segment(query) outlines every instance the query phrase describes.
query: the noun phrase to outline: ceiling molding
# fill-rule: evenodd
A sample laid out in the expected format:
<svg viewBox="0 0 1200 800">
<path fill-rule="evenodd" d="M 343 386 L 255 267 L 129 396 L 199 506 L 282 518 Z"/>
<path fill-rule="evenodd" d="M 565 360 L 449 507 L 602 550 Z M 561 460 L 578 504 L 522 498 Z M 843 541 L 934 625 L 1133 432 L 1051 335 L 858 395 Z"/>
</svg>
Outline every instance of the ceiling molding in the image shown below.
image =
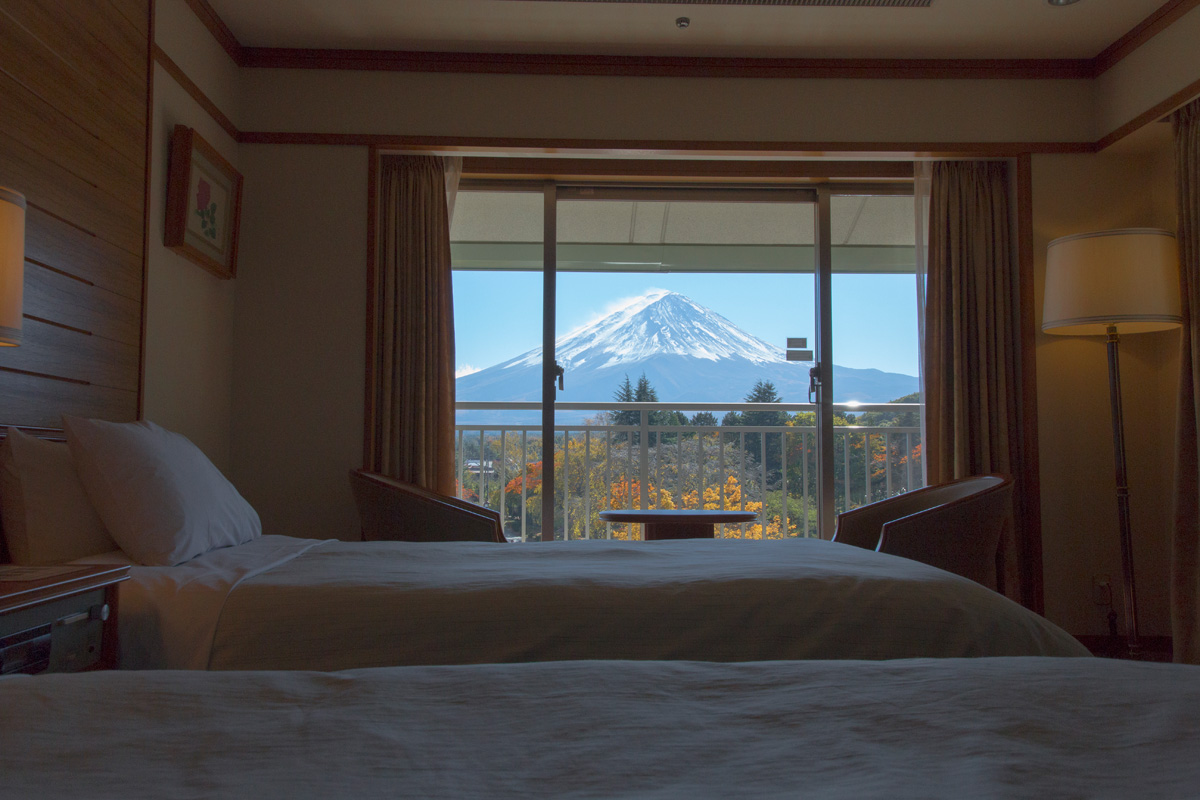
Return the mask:
<svg viewBox="0 0 1200 800">
<path fill-rule="evenodd" d="M 1170 0 L 1115 42 L 1091 60 L 1093 64 L 1094 73 L 1096 77 L 1110 69 L 1135 50 L 1166 29 L 1180 18 L 1200 5 L 1200 0 Z"/>
<path fill-rule="evenodd" d="M 234 124 L 188 75 L 184 71 L 158 44 L 153 44 L 152 49 L 152 57 L 204 110 L 233 139 L 237 141 L 241 134 Z"/>
<path fill-rule="evenodd" d="M 1178 91 L 1102 138 L 1096 144 L 1097 150 L 1102 150 L 1149 124 L 1153 123 L 1162 119 L 1200 95 L 1200 80 L 1198 80 Z"/>
<path fill-rule="evenodd" d="M 357 146 L 417 152 L 543 156 L 567 155 L 572 158 L 607 157 L 617 154 L 661 158 L 726 159 L 754 157 L 762 159 L 859 159 L 888 160 L 919 158 L 1006 158 L 1028 153 L 1094 153 L 1098 146 L 1090 142 L 768 142 L 756 141 L 629 140 L 477 137 L 302 132 L 276 132 L 242 131 L 238 138 L 239 143 L 254 144 Z"/>
<path fill-rule="evenodd" d="M 247 47 L 242 45 L 207 0 L 185 0 L 229 55 L 240 67 L 505 74 L 682 77 L 802 78 L 999 79 L 1039 79 L 1096 78 L 1200 4 L 1200 0 L 1170 0 L 1095 57 L 1088 59 L 803 59 L 703 57 L 655 57 L 584 55 Z"/>
<path fill-rule="evenodd" d="M 1084 79 L 1095 77 L 1090 59 L 805 59 L 701 57 L 672 57 L 408 51 L 266 48 L 244 48 L 242 65 L 249 68 L 268 68 L 537 75 L 720 78 L 865 79 Z"/>
<path fill-rule="evenodd" d="M 184 0 L 189 7 L 236 64 L 243 66 L 244 49 L 231 30 L 212 6 L 205 0 Z"/>
<path fill-rule="evenodd" d="M 693 159 L 545 158 L 470 156 L 463 159 L 463 176 L 503 177 L 513 180 L 576 180 L 640 178 L 702 179 L 706 181 L 728 181 L 751 180 L 756 182 L 829 180 L 840 179 L 876 179 L 911 180 L 913 176 L 913 162 L 908 160 L 878 161 L 827 161 L 697 160 Z"/>
</svg>

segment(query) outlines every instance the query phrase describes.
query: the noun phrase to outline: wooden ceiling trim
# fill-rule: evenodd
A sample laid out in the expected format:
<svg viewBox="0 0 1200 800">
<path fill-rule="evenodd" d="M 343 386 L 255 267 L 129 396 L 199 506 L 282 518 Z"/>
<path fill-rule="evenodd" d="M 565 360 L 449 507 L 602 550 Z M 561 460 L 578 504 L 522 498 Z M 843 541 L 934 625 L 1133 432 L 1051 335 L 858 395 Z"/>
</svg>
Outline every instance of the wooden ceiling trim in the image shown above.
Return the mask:
<svg viewBox="0 0 1200 800">
<path fill-rule="evenodd" d="M 720 78 L 824 79 L 1080 79 L 1093 77 L 1093 67 L 1090 59 L 798 59 L 777 58 L 667 57 L 588 55 L 274 48 L 244 47 L 242 65 L 249 68 L 268 68 L 541 75 Z"/>
<path fill-rule="evenodd" d="M 236 126 L 184 71 L 159 45 L 153 44 L 153 58 L 201 107 L 219 125 L 223 128 L 230 137 L 236 141 L 240 138 L 240 133 Z"/>
<path fill-rule="evenodd" d="M 491 152 L 534 156 L 560 154 L 582 157 L 621 154 L 651 157 L 682 156 L 720 159 L 756 155 L 766 158 L 815 159 L 847 157 L 893 160 L 899 158 L 1013 157 L 1022 153 L 1088 153 L 1097 151 L 1092 142 L 775 142 L 749 141 L 625 140 L 558 139 L 487 137 L 469 137 L 301 132 L 270 132 L 242 131 L 238 142 L 254 144 L 298 144 L 376 147 L 397 150 L 455 152 Z"/>
<path fill-rule="evenodd" d="M 157 44 L 153 49 L 155 59 L 237 143 L 351 146 L 434 151 L 485 151 L 539 155 L 569 152 L 579 156 L 608 156 L 616 152 L 639 152 L 649 156 L 678 155 L 711 158 L 742 156 L 751 153 L 767 156 L 816 159 L 850 155 L 859 156 L 872 155 L 881 159 L 911 158 L 1010 157 L 1023 153 L 1091 153 L 1103 148 L 1097 144 L 1088 142 L 872 142 L 868 143 L 840 142 L 777 143 L 763 142 L 708 142 L 526 139 L 493 137 L 459 137 L 376 134 L 269 131 L 240 131 L 168 55 Z M 1140 124 L 1123 130 L 1115 139 L 1122 138 L 1137 128 Z"/>
<path fill-rule="evenodd" d="M 206 0 L 184 0 L 190 8 L 234 62 L 240 66 L 244 66 L 245 48 L 240 43 L 224 21 Z"/>
<path fill-rule="evenodd" d="M 1101 150 L 1106 148 L 1145 126 L 1156 122 L 1200 95 L 1200 80 L 1197 80 L 1154 106 L 1102 138 L 1097 144 L 1097 149 Z"/>
<path fill-rule="evenodd" d="M 1200 0 L 1170 0 L 1150 15 L 1144 20 L 1092 59 L 1094 75 L 1098 76 L 1110 69 L 1134 51 L 1163 31 L 1187 13 L 1200 6 Z"/>
<path fill-rule="evenodd" d="M 702 57 L 662 57 L 336 49 L 252 47 L 243 46 L 207 0 L 185 0 L 238 66 L 257 68 L 336 69 L 555 75 L 597 75 L 674 77 L 833 78 L 1049 79 L 1093 78 L 1106 71 L 1199 5 L 1200 0 L 1169 0 L 1093 58 L 1076 59 L 810 59 Z"/>
<path fill-rule="evenodd" d="M 913 175 L 912 161 L 783 161 L 733 161 L 682 159 L 591 159 L 476 157 L 463 158 L 463 177 L 503 177 L 512 179 L 531 180 L 555 179 L 560 180 L 646 178 L 697 180 L 744 180 L 765 181 L 825 180 L 848 178 L 859 179 L 911 179 Z"/>
</svg>

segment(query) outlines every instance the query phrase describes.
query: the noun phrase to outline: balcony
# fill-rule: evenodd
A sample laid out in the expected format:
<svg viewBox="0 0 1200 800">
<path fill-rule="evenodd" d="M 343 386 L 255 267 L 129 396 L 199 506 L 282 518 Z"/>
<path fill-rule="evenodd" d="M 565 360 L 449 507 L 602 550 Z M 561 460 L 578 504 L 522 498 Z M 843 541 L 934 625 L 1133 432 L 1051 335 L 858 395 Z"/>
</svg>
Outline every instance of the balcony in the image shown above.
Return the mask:
<svg viewBox="0 0 1200 800">
<path fill-rule="evenodd" d="M 720 527 L 717 537 L 755 539 L 818 536 L 815 405 L 776 403 L 558 403 L 557 411 L 585 421 L 554 426 L 555 493 L 553 539 L 642 539 L 640 525 L 615 525 L 599 521 L 598 513 L 604 509 L 711 508 L 747 510 L 759 513 L 758 521 Z M 525 422 L 507 424 L 463 421 L 455 427 L 457 496 L 498 511 L 510 541 L 542 539 L 542 465 L 545 455 L 540 424 Z M 923 486 L 920 403 L 834 404 L 835 513 Z M 529 418 L 540 412 L 540 403 L 514 402 L 458 402 L 459 420 L 469 420 L 473 411 L 491 418 Z M 787 421 L 777 425 L 687 424 L 685 412 L 711 414 L 710 420 L 721 420 L 728 414 L 750 420 L 759 412 Z"/>
</svg>

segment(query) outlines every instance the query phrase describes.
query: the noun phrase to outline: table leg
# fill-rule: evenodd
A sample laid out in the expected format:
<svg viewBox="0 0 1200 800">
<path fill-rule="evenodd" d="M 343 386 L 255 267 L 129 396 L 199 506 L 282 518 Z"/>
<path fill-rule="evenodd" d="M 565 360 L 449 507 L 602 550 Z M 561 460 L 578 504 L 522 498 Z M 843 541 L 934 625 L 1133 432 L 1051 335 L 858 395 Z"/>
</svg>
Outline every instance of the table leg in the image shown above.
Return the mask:
<svg viewBox="0 0 1200 800">
<path fill-rule="evenodd" d="M 707 523 L 644 523 L 644 536 L 646 541 L 670 539 L 705 538 L 710 539 L 715 538 L 714 525 Z"/>
</svg>

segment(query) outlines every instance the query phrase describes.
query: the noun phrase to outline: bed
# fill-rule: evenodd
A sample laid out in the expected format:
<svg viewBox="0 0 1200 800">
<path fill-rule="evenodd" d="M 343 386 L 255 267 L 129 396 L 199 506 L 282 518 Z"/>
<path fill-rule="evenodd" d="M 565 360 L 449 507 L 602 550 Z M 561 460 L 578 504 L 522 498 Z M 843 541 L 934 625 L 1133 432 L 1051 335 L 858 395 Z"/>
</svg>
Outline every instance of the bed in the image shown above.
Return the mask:
<svg viewBox="0 0 1200 800">
<path fill-rule="evenodd" d="M 1041 617 L 967 579 L 906 559 L 821 540 L 762 541 L 692 540 L 647 542 L 583 541 L 501 545 L 485 543 L 337 542 L 264 536 L 238 546 L 216 550 L 174 567 L 131 567 L 131 577 L 120 589 L 121 664 L 126 668 L 239 669 L 341 669 L 378 666 L 595 659 L 684 659 L 726 661 L 826 658 L 861 659 L 1026 655 L 1074 656 L 1088 653 L 1075 639 Z M 129 560 L 117 555 L 83 560 L 89 563 Z"/>
<path fill-rule="evenodd" d="M 488 797 L 829 797 L 1189 797 L 1200 783 L 1200 667 L 1091 659 L 987 658 L 932 660 L 718 663 L 597 661 L 393 668 L 338 672 L 119 672 L 1 678 L 0 797 Z"/>
<path fill-rule="evenodd" d="M 66 417 L 67 442 L 44 442 L 14 431 L 0 450 L 0 502 L 9 549 L 25 563 L 121 563 L 133 565 L 119 592 L 120 665 L 129 669 L 327 670 L 406 665 L 599 659 L 740 661 L 820 658 L 835 659 L 1048 655 L 1088 655 L 1081 644 L 1049 622 L 968 579 L 905 559 L 820 540 L 581 541 L 510 544 L 487 542 L 339 542 L 262 534 L 257 513 L 201 452 L 185 438 L 148 422 L 115 423 Z"/>
</svg>

